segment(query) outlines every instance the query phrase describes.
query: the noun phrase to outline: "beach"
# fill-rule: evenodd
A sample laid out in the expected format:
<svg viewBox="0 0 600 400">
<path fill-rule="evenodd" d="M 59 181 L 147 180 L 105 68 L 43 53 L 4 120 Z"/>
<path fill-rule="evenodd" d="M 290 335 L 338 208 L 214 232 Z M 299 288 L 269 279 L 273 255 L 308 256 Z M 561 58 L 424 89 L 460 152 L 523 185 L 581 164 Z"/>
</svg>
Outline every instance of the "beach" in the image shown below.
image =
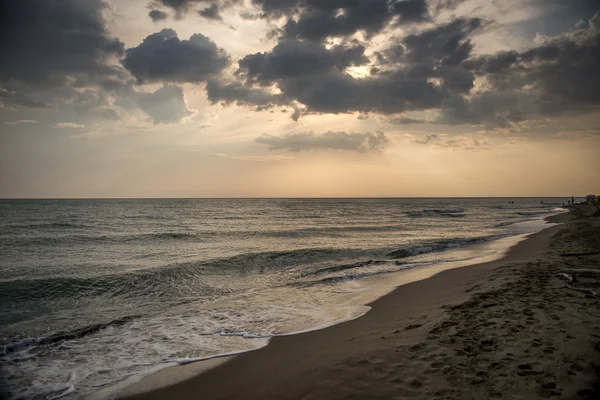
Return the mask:
<svg viewBox="0 0 600 400">
<path fill-rule="evenodd" d="M 600 218 L 585 218 L 583 208 L 573 207 L 570 212 L 548 218 L 550 222 L 562 223 L 532 235 L 515 246 L 500 260 L 444 271 L 430 278 L 406 284 L 370 304 L 371 310 L 362 317 L 324 329 L 291 336 L 274 337 L 266 347 L 237 356 L 214 361 L 208 366 L 198 363 L 164 369 L 122 392 L 120 398 L 139 399 L 193 398 L 214 399 L 391 399 L 395 398 L 460 399 L 506 398 L 525 399 L 541 397 L 574 398 L 597 398 L 597 366 L 600 362 L 600 315 L 598 311 L 598 298 L 593 291 L 598 281 L 577 272 L 574 282 L 569 281 L 573 269 L 600 269 Z M 182 376 L 188 378 L 172 386 L 167 383 Z"/>
</svg>

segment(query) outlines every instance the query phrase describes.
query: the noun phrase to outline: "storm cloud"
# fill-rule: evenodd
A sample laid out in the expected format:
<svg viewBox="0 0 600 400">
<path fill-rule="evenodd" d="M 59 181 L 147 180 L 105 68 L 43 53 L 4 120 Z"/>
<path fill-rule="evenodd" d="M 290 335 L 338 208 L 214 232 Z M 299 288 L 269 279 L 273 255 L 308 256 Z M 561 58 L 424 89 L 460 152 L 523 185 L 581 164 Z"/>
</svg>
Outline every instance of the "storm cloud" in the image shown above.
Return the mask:
<svg viewBox="0 0 600 400">
<path fill-rule="evenodd" d="M 112 37 L 106 28 L 102 13 L 108 5 L 101 0 L 4 0 L 0 17 L 0 30 L 2 38 L 0 42 L 0 85 L 6 89 L 35 86 L 37 90 L 59 87 L 76 80 L 79 85 L 90 83 L 99 83 L 121 78 L 121 70 L 110 62 L 124 53 L 124 45 L 119 39 Z M 41 103 L 35 100 L 25 101 L 22 96 L 12 96 L 22 106 L 35 106 Z"/>
<path fill-rule="evenodd" d="M 600 77 L 598 73 L 600 69 L 600 11 L 589 22 L 588 27 L 572 31 L 553 37 L 546 37 L 535 47 L 522 51 L 508 51 L 476 57 L 464 61 L 462 65 L 487 83 L 488 90 L 478 92 L 467 98 L 458 97 L 450 100 L 442 108 L 440 123 L 488 123 L 502 126 L 534 118 L 559 115 L 565 113 L 582 113 L 591 111 L 600 107 Z"/>
<path fill-rule="evenodd" d="M 216 79 L 211 79 L 207 81 L 206 89 L 208 98 L 212 103 L 245 105 L 248 106 L 256 106 L 262 109 L 269 108 L 275 105 L 286 105 L 290 103 L 280 94 L 272 94 L 269 90 L 261 88 L 255 88 L 244 85 L 240 82 L 236 81 L 227 82 L 223 82 Z"/>
<path fill-rule="evenodd" d="M 386 51 L 386 55 L 377 58 L 378 71 L 370 76 L 359 78 L 352 76 L 346 69 L 351 66 L 367 65 L 370 61 L 365 55 L 365 46 L 355 43 L 351 46 L 334 46 L 327 49 L 320 44 L 309 41 L 282 41 L 269 52 L 250 55 L 239 61 L 238 75 L 246 79 L 246 84 L 276 85 L 287 98 L 305 105 L 309 112 L 320 113 L 346 113 L 351 112 L 393 114 L 409 111 L 439 108 L 448 99 L 458 95 L 468 93 L 473 86 L 474 73 L 459 64 L 469 57 L 472 50 L 470 38 L 481 26 L 480 19 L 460 19 L 406 37 Z"/>
<path fill-rule="evenodd" d="M 211 39 L 201 34 L 193 34 L 189 40 L 180 40 L 173 29 L 164 29 L 147 37 L 139 46 L 127 50 L 126 57 L 120 62 L 137 79 L 138 83 L 159 82 L 202 82 L 211 76 L 219 73 L 230 64 L 230 57 L 224 50 L 219 48 Z"/>
<path fill-rule="evenodd" d="M 290 18 L 283 28 L 282 35 L 287 38 L 299 38 L 319 41 L 329 37 L 349 36 L 361 31 L 369 35 L 380 32 L 385 26 L 393 20 L 398 24 L 423 21 L 428 19 L 428 9 L 425 0 L 407 0 L 391 2 L 387 0 L 351 0 L 339 1 L 332 2 L 320 1 L 308 1 L 306 6 L 296 19 Z"/>
<path fill-rule="evenodd" d="M 284 150 L 295 151 L 325 149 L 363 152 L 372 151 L 382 151 L 389 141 L 383 132 L 369 133 L 356 133 L 336 132 L 328 131 L 328 132 L 318 135 L 311 132 L 290 134 L 282 136 L 276 136 L 264 134 L 254 140 L 258 143 L 268 145 L 270 150 Z"/>
<path fill-rule="evenodd" d="M 217 20 L 222 20 L 220 13 L 219 7 L 215 4 L 212 5 L 206 8 L 199 10 L 198 13 L 201 16 L 208 19 Z"/>
<path fill-rule="evenodd" d="M 231 7 L 239 3 L 242 0 L 154 0 L 149 3 L 150 8 L 158 8 L 163 7 L 172 10 L 175 18 L 180 19 L 184 18 L 191 10 L 196 10 L 199 15 L 208 19 L 221 20 L 220 11 Z M 155 20 L 153 16 L 149 15 L 154 20 Z"/>
<path fill-rule="evenodd" d="M 151 10 L 148 14 L 149 17 L 155 22 L 156 22 L 168 19 L 168 14 L 160 10 Z"/>
<path fill-rule="evenodd" d="M 312 76 L 328 72 L 335 69 L 342 70 L 352 65 L 361 65 L 367 63 L 368 59 L 364 55 L 365 47 L 361 45 L 355 45 L 350 47 L 342 46 L 335 46 L 328 50 L 320 44 L 293 40 L 280 42 L 270 52 L 248 55 L 239 61 L 238 74 L 242 75 L 251 83 L 258 83 L 264 85 L 269 85 L 279 80 L 305 76 Z"/>
<path fill-rule="evenodd" d="M 123 42 L 109 32 L 107 20 L 118 13 L 104 0 L 7 0 L 1 16 L 0 103 L 5 109 L 64 107 L 94 119 L 115 120 L 127 115 L 132 107 L 140 108 L 156 123 L 175 123 L 190 115 L 180 84 L 197 84 L 211 104 L 243 106 L 258 111 L 281 105 L 294 110 L 292 117 L 296 121 L 303 115 L 360 113 L 362 119 L 372 114 L 384 115 L 386 121 L 399 124 L 427 123 L 480 125 L 489 128 L 509 127 L 540 118 L 596 112 L 600 107 L 600 12 L 564 32 L 548 36 L 538 35 L 529 47 L 485 54 L 483 35 L 498 28 L 497 22 L 475 17 L 458 17 L 439 12 L 456 8 L 463 0 L 251 0 L 152 0 L 145 11 L 154 22 L 186 16 L 216 20 L 235 12 L 251 13 L 277 27 L 276 42 L 270 50 L 232 56 L 203 33 L 195 33 L 188 39 L 180 39 L 174 29 L 164 29 L 149 36 L 126 50 Z M 427 122 L 407 117 L 413 112 L 427 112 Z M 160 100 L 165 102 L 164 114 L 159 109 Z M 554 6 L 567 7 L 557 0 L 552 0 Z M 536 0 L 526 4 L 543 4 Z"/>
</svg>

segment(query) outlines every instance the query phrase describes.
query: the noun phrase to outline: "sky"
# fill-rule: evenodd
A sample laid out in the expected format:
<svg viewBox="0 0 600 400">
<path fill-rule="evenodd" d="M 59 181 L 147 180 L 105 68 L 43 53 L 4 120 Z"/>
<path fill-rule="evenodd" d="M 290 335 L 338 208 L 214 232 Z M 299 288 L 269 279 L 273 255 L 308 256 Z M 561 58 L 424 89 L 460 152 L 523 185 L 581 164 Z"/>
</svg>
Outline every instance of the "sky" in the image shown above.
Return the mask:
<svg viewBox="0 0 600 400">
<path fill-rule="evenodd" d="M 600 190 L 600 2 L 594 0 L 27 0 L 3 0 L 0 25 L 0 198 L 202 197 L 362 197 L 583 196 Z"/>
</svg>

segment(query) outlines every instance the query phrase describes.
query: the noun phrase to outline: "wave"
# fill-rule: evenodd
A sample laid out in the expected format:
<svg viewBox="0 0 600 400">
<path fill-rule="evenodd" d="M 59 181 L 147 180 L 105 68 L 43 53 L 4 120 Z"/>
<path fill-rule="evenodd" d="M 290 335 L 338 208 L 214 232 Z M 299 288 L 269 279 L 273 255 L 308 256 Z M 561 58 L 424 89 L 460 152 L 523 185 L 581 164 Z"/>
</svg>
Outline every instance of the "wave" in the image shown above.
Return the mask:
<svg viewBox="0 0 600 400">
<path fill-rule="evenodd" d="M 395 265 L 405 268 L 409 264 L 413 266 L 425 264 L 429 264 L 431 262 L 417 262 L 399 261 L 402 259 L 425 254 L 442 251 L 467 245 L 486 242 L 509 236 L 511 234 L 503 234 L 501 235 L 492 235 L 473 238 L 466 238 L 450 239 L 428 243 L 402 249 L 395 250 L 385 255 L 391 259 L 385 260 L 377 260 L 371 259 L 348 264 L 344 264 L 325 268 L 321 268 L 304 275 L 322 275 L 351 270 L 369 266 L 388 264 L 393 260 Z M 342 277 L 327 277 L 314 282 L 325 283 L 335 283 L 346 280 L 355 279 L 365 274 L 354 275 L 350 274 Z M 287 285 L 296 286 L 298 285 L 303 286 L 306 282 L 295 282 Z M 392 271 L 398 271 L 397 268 Z"/>
<path fill-rule="evenodd" d="M 76 234 L 56 236 L 46 236 L 42 235 L 33 237 L 8 237 L 0 238 L 0 242 L 5 245 L 16 246 L 29 246 L 33 245 L 40 246 L 50 246 L 64 244 L 113 244 L 139 242 L 146 243 L 158 240 L 179 240 L 202 241 L 206 238 L 206 235 L 182 232 L 161 232 L 157 233 L 146 233 L 131 235 L 84 235 Z"/>
<path fill-rule="evenodd" d="M 0 356 L 15 353 L 37 347 L 54 345 L 65 341 L 77 339 L 93 334 L 109 327 L 121 326 L 140 316 L 127 316 L 122 318 L 111 321 L 107 323 L 100 323 L 91 325 L 71 331 L 61 332 L 55 333 L 51 335 L 38 338 L 26 338 L 0 347 Z"/>
<path fill-rule="evenodd" d="M 394 259 L 400 259 L 434 252 L 438 252 L 467 245 L 486 242 L 488 241 L 500 239 L 504 237 L 510 236 L 510 234 L 505 234 L 501 235 L 493 235 L 470 238 L 449 239 L 423 244 L 417 246 L 396 250 L 386 255 Z"/>
<path fill-rule="evenodd" d="M 384 260 L 368 260 L 364 261 L 348 264 L 325 268 L 320 269 L 313 272 L 310 274 L 324 274 L 346 270 L 358 268 L 371 265 L 376 265 L 388 262 Z"/>
<path fill-rule="evenodd" d="M 419 266 L 430 265 L 434 262 L 419 262 L 421 263 L 403 264 L 394 263 L 395 267 L 372 271 L 351 274 L 340 276 L 329 277 L 315 280 L 296 282 L 288 284 L 287 286 L 300 287 L 309 287 L 323 285 L 339 284 L 340 283 L 357 280 L 367 277 L 403 271 L 405 271 Z"/>
<path fill-rule="evenodd" d="M 264 237 L 268 238 L 311 237 L 337 237 L 359 232 L 395 232 L 405 230 L 402 225 L 357 225 L 341 227 L 332 226 L 326 227 L 304 228 L 289 230 L 257 231 L 253 230 L 221 231 L 175 232 L 142 233 L 130 235 L 87 235 L 75 234 L 58 236 L 54 235 L 50 236 L 43 235 L 32 237 L 0 237 L 0 243 L 5 245 L 22 247 L 27 246 L 50 246 L 64 244 L 112 244 L 135 243 L 152 243 L 158 241 L 174 241 L 205 242 L 215 239 L 231 237 Z"/>
<path fill-rule="evenodd" d="M 466 215 L 465 209 L 461 208 L 454 209 L 425 209 L 418 211 L 406 211 L 405 214 L 406 216 L 414 218 L 427 217 L 465 217 Z"/>
<path fill-rule="evenodd" d="M 508 226 L 516 224 L 526 222 L 532 221 L 536 220 L 531 218 L 529 219 L 521 219 L 510 221 L 506 221 L 499 223 L 496 225 L 494 225 L 494 228 L 499 228 Z"/>
<path fill-rule="evenodd" d="M 400 225 L 354 225 L 356 226 L 330 227 L 308 228 L 303 228 L 294 230 L 266 232 L 259 232 L 257 235 L 275 237 L 304 237 L 327 236 L 336 236 L 345 235 L 349 233 L 372 232 L 393 232 L 405 230 L 406 228 Z"/>
<path fill-rule="evenodd" d="M 546 215 L 550 213 L 550 210 L 546 210 L 548 211 L 519 211 L 514 213 L 521 216 L 531 216 Z"/>
<path fill-rule="evenodd" d="M 220 336 L 233 337 L 241 337 L 247 339 L 259 339 L 270 338 L 275 335 L 271 333 L 260 333 L 242 332 L 232 331 L 225 329 L 223 329 L 216 332 L 215 334 Z"/>
<path fill-rule="evenodd" d="M 284 251 L 245 253 L 226 258 L 169 264 L 159 267 L 88 277 L 80 277 L 22 278 L 0 282 L 0 303 L 23 302 L 62 299 L 73 299 L 103 296 L 107 298 L 153 298 L 159 301 L 171 300 L 186 294 L 200 298 L 212 298 L 226 294 L 226 289 L 212 286 L 204 280 L 207 275 L 257 275 L 273 272 L 279 272 L 317 263 L 326 263 L 335 260 L 365 260 L 356 262 L 324 267 L 311 272 L 309 268 L 300 268 L 298 272 L 301 276 L 316 274 L 325 274 L 383 263 L 413 256 L 440 251 L 461 246 L 501 238 L 507 235 L 494 235 L 485 237 L 447 239 L 394 250 L 389 248 L 362 249 L 306 248 Z M 387 256 L 390 260 L 374 259 L 373 257 Z"/>
<path fill-rule="evenodd" d="M 177 263 L 149 269 L 143 269 L 121 273 L 86 277 L 22 278 L 0 282 L 0 304 L 15 302 L 68 298 L 79 298 L 100 296 L 129 298 L 138 297 L 148 298 L 152 297 L 159 300 L 164 300 L 180 296 L 188 291 L 191 296 L 202 297 L 212 297 L 225 294 L 224 290 L 205 283 L 203 278 L 207 275 L 229 275 L 260 274 L 270 271 L 278 271 L 304 264 L 342 258 L 362 258 L 371 250 L 320 248 L 305 248 L 288 251 L 249 253 L 241 254 L 227 258 Z"/>
<path fill-rule="evenodd" d="M 6 228 L 13 229 L 51 229 L 55 230 L 60 229 L 82 229 L 91 228 L 91 225 L 85 224 L 81 224 L 66 222 L 41 222 L 43 223 L 23 224 L 18 224 L 10 225 Z"/>
<path fill-rule="evenodd" d="M 127 237 L 123 237 L 116 240 L 125 241 L 138 241 L 136 240 L 145 241 L 155 239 L 200 239 L 199 235 L 195 234 L 180 232 L 164 232 L 160 233 L 144 234 Z"/>
</svg>

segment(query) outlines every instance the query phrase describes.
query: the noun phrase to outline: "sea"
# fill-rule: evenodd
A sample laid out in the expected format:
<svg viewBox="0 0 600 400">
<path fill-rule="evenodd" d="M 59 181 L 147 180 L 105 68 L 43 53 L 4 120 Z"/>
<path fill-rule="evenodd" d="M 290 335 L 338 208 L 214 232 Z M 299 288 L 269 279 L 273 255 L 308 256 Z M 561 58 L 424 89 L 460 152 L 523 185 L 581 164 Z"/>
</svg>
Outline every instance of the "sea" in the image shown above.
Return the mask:
<svg viewBox="0 0 600 400">
<path fill-rule="evenodd" d="M 502 256 L 509 247 L 529 234 L 551 226 L 542 219 L 562 211 L 563 198 L 440 198 L 420 199 L 154 199 L 0 200 L 0 397 L 10 399 L 113 398 L 125 387 L 162 368 L 265 347 L 271 337 L 318 329 L 358 317 L 369 311 L 368 303 L 392 291 L 410 271 L 428 273 Z"/>
</svg>

